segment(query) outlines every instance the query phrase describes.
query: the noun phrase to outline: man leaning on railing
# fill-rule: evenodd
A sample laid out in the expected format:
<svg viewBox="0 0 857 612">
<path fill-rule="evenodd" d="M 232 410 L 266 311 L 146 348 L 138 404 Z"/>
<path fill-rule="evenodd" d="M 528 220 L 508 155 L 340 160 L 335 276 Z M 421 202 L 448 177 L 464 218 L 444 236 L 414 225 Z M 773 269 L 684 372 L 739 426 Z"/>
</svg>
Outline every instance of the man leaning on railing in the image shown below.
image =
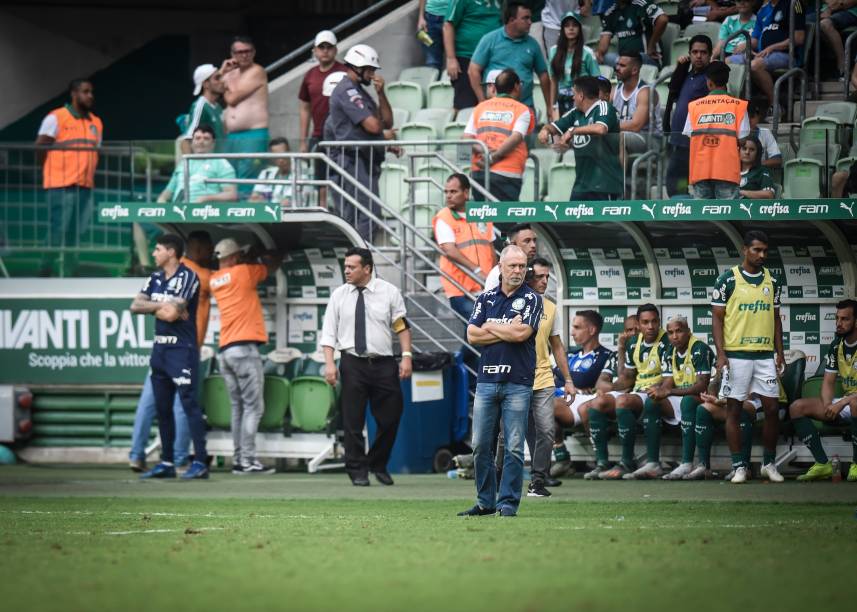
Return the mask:
<svg viewBox="0 0 857 612">
<path fill-rule="evenodd" d="M 235 185 L 219 183 L 209 183 L 207 179 L 236 179 L 236 173 L 231 164 L 224 159 L 191 159 L 186 163 L 181 160 L 175 169 L 169 182 L 158 198 L 160 203 L 183 201 L 198 203 L 216 201 L 236 201 L 238 197 Z M 214 151 L 215 137 L 213 129 L 207 125 L 201 125 L 194 131 L 190 146 L 193 154 L 206 154 Z M 183 192 L 186 184 L 185 177 L 185 168 L 186 164 L 189 172 L 189 198 Z"/>
</svg>

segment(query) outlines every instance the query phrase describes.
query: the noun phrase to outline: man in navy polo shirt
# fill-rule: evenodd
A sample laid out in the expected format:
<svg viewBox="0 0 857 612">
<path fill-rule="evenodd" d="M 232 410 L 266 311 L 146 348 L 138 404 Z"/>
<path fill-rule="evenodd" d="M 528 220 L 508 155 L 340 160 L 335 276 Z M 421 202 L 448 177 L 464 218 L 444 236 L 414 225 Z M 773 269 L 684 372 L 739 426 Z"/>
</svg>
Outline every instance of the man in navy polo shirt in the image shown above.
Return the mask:
<svg viewBox="0 0 857 612">
<path fill-rule="evenodd" d="M 134 314 L 152 314 L 156 318 L 154 343 L 150 363 L 152 387 L 157 411 L 162 450 L 162 461 L 151 470 L 142 474 L 140 478 L 175 478 L 174 453 L 175 424 L 172 407 L 177 392 L 186 415 L 194 446 L 194 460 L 189 469 L 182 474 L 182 479 L 207 478 L 205 427 L 197 396 L 198 368 L 199 359 L 196 329 L 196 312 L 199 295 L 199 279 L 195 272 L 180 262 L 184 247 L 182 240 L 177 235 L 166 234 L 157 238 L 153 256 L 159 270 L 153 273 L 132 303 L 130 309 Z"/>
<path fill-rule="evenodd" d="M 468 342 L 481 348 L 473 417 L 473 441 L 475 473 L 478 503 L 458 516 L 482 516 L 497 513 L 506 517 L 515 517 L 520 502 L 523 479 L 524 444 L 536 362 L 535 338 L 543 308 L 541 297 L 524 283 L 528 258 L 518 246 L 510 245 L 503 250 L 500 257 L 500 286 L 482 293 L 477 299 L 467 329 Z M 505 455 L 498 497 L 496 473 L 493 454 L 499 418 L 502 418 L 505 442 Z"/>
</svg>

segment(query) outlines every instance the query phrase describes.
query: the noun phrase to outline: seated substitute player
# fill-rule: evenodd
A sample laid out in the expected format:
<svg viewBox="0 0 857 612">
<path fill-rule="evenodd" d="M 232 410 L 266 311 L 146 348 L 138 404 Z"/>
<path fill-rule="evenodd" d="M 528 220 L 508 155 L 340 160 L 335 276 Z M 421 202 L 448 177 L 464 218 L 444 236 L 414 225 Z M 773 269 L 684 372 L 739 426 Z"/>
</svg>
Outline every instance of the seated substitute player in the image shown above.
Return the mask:
<svg viewBox="0 0 857 612">
<path fill-rule="evenodd" d="M 554 415 L 556 426 L 553 452 L 555 463 L 551 471 L 551 476 L 556 477 L 567 474 L 571 467 L 570 454 L 563 441 L 564 428 L 571 428 L 579 425 L 589 430 L 589 404 L 596 396 L 596 390 L 609 391 L 612 387 L 614 353 L 599 343 L 599 334 L 603 325 L 603 317 L 595 310 L 582 310 L 576 312 L 572 322 L 571 336 L 579 348 L 568 356 L 568 366 L 574 389 L 573 394 L 567 394 L 561 385 L 556 387 L 559 395 L 554 398 Z M 602 458 L 605 465 L 607 460 L 606 456 Z"/>
<path fill-rule="evenodd" d="M 649 397 L 648 390 L 662 382 L 664 356 L 670 345 L 666 333 L 661 327 L 659 310 L 655 305 L 648 303 L 640 306 L 637 311 L 638 323 L 640 332 L 626 350 L 624 357 L 624 368 L 619 377 L 612 385 L 613 391 L 598 397 L 592 402 L 589 413 L 591 438 L 598 460 L 595 470 L 586 476 L 608 480 L 622 479 L 626 474 L 635 473 L 635 477 L 658 477 L 664 473 L 658 463 L 647 463 L 634 473 L 634 448 L 637 415 L 641 414 L 645 402 Z M 618 427 L 618 434 L 622 449 L 621 460 L 611 470 L 600 460 L 607 457 L 607 417 L 615 417 Z M 647 431 L 647 446 L 653 433 Z"/>
<path fill-rule="evenodd" d="M 836 307 L 836 337 L 829 347 L 825 361 L 825 369 L 820 398 L 803 398 L 794 402 L 789 409 L 792 422 L 799 437 L 810 448 L 816 463 L 804 474 L 798 477 L 799 481 L 828 480 L 833 474 L 833 468 L 825 452 L 817 429 L 810 419 L 832 422 L 839 420 L 850 422 L 853 450 L 852 461 L 846 480 L 857 483 L 857 415 L 857 323 L 857 300 L 847 299 L 839 302 Z M 844 393 L 844 397 L 834 398 L 837 378 L 841 383 Z"/>
<path fill-rule="evenodd" d="M 644 424 L 647 432 L 652 428 L 654 433 L 661 433 L 658 420 L 666 407 L 665 401 L 671 406 L 663 420 L 672 425 L 680 422 L 682 438 L 682 454 L 680 464 L 670 473 L 663 475 L 663 480 L 679 480 L 692 471 L 695 448 L 695 426 L 697 407 L 701 403 L 700 394 L 708 389 L 715 357 L 712 348 L 692 334 L 686 318 L 681 315 L 674 315 L 668 322 L 666 329 L 671 345 L 667 351 L 664 362 L 664 380 L 659 387 L 652 388 L 644 407 Z M 653 450 L 659 447 L 660 440 L 651 435 Z M 651 455 L 649 461 L 659 462 L 657 455 Z"/>
<path fill-rule="evenodd" d="M 183 479 L 208 478 L 205 425 L 197 397 L 199 353 L 197 346 L 196 319 L 200 283 L 197 275 L 179 260 L 183 254 L 184 243 L 177 235 L 167 234 L 157 238 L 153 256 L 159 270 L 153 273 L 132 303 L 130 309 L 134 314 L 152 314 L 156 317 L 154 341 L 150 363 L 152 389 L 157 411 L 162 450 L 162 460 L 152 469 L 142 474 L 140 478 L 175 478 L 174 453 L 175 425 L 172 408 L 175 396 L 178 392 L 187 419 L 194 447 L 194 461 L 182 475 Z"/>
</svg>

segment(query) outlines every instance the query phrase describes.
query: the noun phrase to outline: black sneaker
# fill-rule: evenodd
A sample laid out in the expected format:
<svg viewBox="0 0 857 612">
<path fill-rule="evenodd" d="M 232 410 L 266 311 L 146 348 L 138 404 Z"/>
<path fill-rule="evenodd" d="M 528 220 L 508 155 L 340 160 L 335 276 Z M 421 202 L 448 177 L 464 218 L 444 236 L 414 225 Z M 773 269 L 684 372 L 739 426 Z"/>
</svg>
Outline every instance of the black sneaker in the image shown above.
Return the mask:
<svg viewBox="0 0 857 612">
<path fill-rule="evenodd" d="M 243 465 L 241 473 L 244 474 L 272 474 L 276 472 L 275 468 L 265 466 L 258 461 L 254 461 L 247 465 Z"/>
<path fill-rule="evenodd" d="M 528 497 L 547 497 L 551 496 L 551 492 L 546 488 L 543 483 L 539 482 L 531 482 L 528 487 L 527 494 Z"/>
<path fill-rule="evenodd" d="M 558 487 L 562 485 L 562 481 L 558 479 L 550 477 L 549 477 L 547 478 L 546 478 L 544 483 L 546 487 Z"/>
<path fill-rule="evenodd" d="M 476 504 L 472 508 L 458 513 L 457 516 L 469 517 L 471 516 L 475 517 L 492 515 L 496 514 L 496 509 L 487 509 L 483 508 Z"/>
</svg>

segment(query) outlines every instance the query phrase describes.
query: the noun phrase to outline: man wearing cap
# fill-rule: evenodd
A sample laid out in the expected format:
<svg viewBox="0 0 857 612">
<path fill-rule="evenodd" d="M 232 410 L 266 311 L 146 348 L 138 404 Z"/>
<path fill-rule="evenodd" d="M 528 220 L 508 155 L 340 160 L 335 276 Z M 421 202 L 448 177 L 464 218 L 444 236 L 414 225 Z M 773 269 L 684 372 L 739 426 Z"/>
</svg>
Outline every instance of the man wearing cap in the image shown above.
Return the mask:
<svg viewBox="0 0 857 612">
<path fill-rule="evenodd" d="M 497 94 L 496 89 L 496 79 L 502 71 L 501 69 L 493 69 L 495 70 L 488 71 L 482 85 L 485 85 L 486 99 L 490 99 L 496 97 Z"/>
<path fill-rule="evenodd" d="M 258 346 L 267 344 L 268 338 L 261 304 L 256 287 L 279 267 L 281 257 L 274 255 L 266 256 L 265 263 L 249 261 L 242 257 L 244 249 L 232 238 L 225 238 L 215 246 L 215 256 L 219 262 L 219 270 L 211 274 L 210 289 L 220 314 L 220 330 L 218 364 L 230 395 L 232 411 L 233 461 L 233 474 L 262 474 L 273 473 L 273 469 L 266 468 L 257 460 L 255 438 L 264 409 L 264 374 Z"/>
<path fill-rule="evenodd" d="M 161 203 L 187 201 L 198 203 L 213 201 L 234 201 L 238 198 L 235 184 L 209 183 L 207 179 L 235 179 L 236 173 L 230 163 L 220 157 L 215 159 L 192 159 L 178 163 L 167 186 L 160 194 L 157 201 Z M 191 152 L 199 154 L 211 153 L 214 149 L 216 141 L 213 129 L 207 125 L 201 125 L 194 130 L 191 142 Z M 189 171 L 189 197 L 185 196 L 185 170 L 186 164 Z"/>
<path fill-rule="evenodd" d="M 223 125 L 222 116 L 223 110 L 220 104 L 225 88 L 221 74 L 213 64 L 203 64 L 195 69 L 193 77 L 194 83 L 194 95 L 198 97 L 191 105 L 181 143 L 181 149 L 183 154 L 191 153 L 191 143 L 195 130 L 202 125 L 208 125 L 213 129 L 216 148 L 223 146 Z"/>
<path fill-rule="evenodd" d="M 393 118 L 392 110 L 384 90 L 384 79 L 376 73 L 380 66 L 378 54 L 368 45 L 359 44 L 350 48 L 344 57 L 347 77 L 342 79 L 334 89 L 330 97 L 330 111 L 326 122 L 333 139 L 339 141 L 354 141 L 381 140 L 392 136 Z M 345 146 L 331 150 L 330 155 L 348 174 L 377 196 L 379 192 L 378 183 L 381 163 L 385 160 L 383 147 L 361 146 Z M 371 240 L 371 218 L 360 211 L 346 198 L 337 198 L 338 212 L 345 220 L 353 225 L 365 240 Z M 378 207 L 345 177 L 339 177 L 343 190 L 359 202 L 361 206 L 378 214 Z M 372 84 L 378 97 L 377 104 L 365 87 Z"/>
</svg>

